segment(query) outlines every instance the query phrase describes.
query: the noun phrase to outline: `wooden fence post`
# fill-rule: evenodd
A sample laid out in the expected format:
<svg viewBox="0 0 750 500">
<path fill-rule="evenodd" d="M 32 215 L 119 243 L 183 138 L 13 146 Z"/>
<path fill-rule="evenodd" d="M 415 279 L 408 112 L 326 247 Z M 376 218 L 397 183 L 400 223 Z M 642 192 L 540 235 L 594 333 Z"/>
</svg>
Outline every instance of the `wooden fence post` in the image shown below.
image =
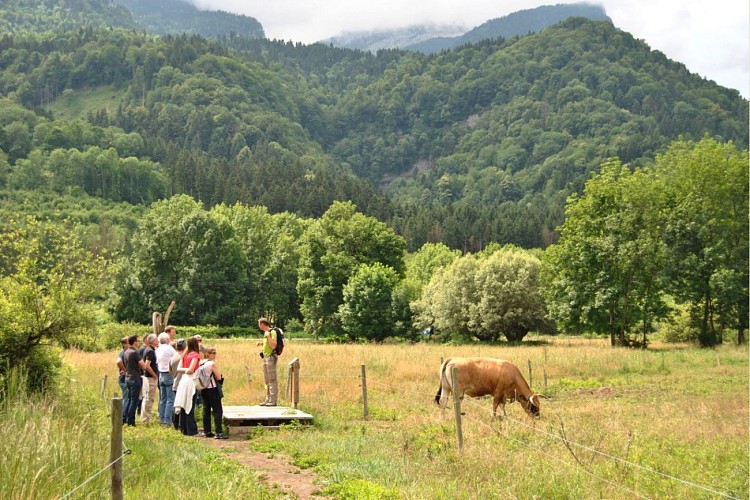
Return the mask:
<svg viewBox="0 0 750 500">
<path fill-rule="evenodd" d="M 363 402 L 363 415 L 365 420 L 367 420 L 369 416 L 368 403 L 367 391 L 366 374 L 366 368 L 365 364 L 361 364 L 361 374 Z"/>
<path fill-rule="evenodd" d="M 462 450 L 463 446 L 463 440 L 461 411 L 460 390 L 458 382 L 458 368 L 453 365 L 451 371 L 454 405 L 454 409 L 456 422 L 456 426 L 458 445 L 459 450 Z"/>
<path fill-rule="evenodd" d="M 529 387 L 530 388 L 532 388 L 532 381 L 533 383 L 532 374 L 532 363 L 530 359 L 526 361 L 528 362 L 529 379 L 529 383 L 528 381 Z"/>
<path fill-rule="evenodd" d="M 291 362 L 288 363 L 289 371 L 289 376 L 288 390 L 290 402 L 295 409 L 297 409 L 299 398 L 299 375 L 300 363 L 298 358 L 294 358 Z"/>
<path fill-rule="evenodd" d="M 292 401 L 293 393 L 293 367 L 288 363 L 288 369 L 287 382 L 285 394 L 288 401 Z"/>
<path fill-rule="evenodd" d="M 101 393 L 102 398 L 106 400 L 106 388 L 108 379 L 108 375 L 104 373 L 103 378 Z"/>
<path fill-rule="evenodd" d="M 246 365 L 244 367 L 245 371 L 246 381 L 248 385 L 248 387 L 251 387 L 251 382 L 252 380 L 250 368 Z"/>
<path fill-rule="evenodd" d="M 123 465 L 121 457 L 123 452 L 122 445 L 122 428 L 123 424 L 122 417 L 122 400 L 115 394 L 112 400 L 111 419 L 112 430 L 111 434 L 110 453 L 110 462 L 113 464 L 110 468 L 111 488 L 111 498 L 114 500 L 123 500 L 123 490 L 122 477 Z"/>
</svg>

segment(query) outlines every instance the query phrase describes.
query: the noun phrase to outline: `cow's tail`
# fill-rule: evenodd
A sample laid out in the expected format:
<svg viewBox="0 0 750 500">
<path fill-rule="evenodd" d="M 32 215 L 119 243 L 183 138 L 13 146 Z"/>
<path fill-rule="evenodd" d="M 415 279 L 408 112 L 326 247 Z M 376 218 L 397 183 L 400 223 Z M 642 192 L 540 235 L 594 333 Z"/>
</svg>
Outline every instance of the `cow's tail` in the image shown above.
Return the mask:
<svg viewBox="0 0 750 500">
<path fill-rule="evenodd" d="M 440 405 L 440 399 L 443 386 L 443 379 L 445 375 L 446 366 L 450 362 L 451 358 L 447 358 L 442 364 L 440 368 L 439 377 L 439 385 L 435 399 L 436 404 Z"/>
</svg>

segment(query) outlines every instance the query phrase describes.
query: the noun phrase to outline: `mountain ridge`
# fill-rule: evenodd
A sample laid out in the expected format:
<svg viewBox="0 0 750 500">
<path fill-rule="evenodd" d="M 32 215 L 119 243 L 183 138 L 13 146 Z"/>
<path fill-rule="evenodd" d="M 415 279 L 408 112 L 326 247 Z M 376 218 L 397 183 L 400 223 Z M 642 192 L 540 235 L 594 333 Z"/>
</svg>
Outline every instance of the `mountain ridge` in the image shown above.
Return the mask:
<svg viewBox="0 0 750 500">
<path fill-rule="evenodd" d="M 491 19 L 471 29 L 458 33 L 459 26 L 420 24 L 395 29 L 345 32 L 339 35 L 322 40 L 318 43 L 331 44 L 337 47 L 373 51 L 384 49 L 397 49 L 410 50 L 430 54 L 487 39 L 506 38 L 537 32 L 571 17 L 582 17 L 590 20 L 612 22 L 601 5 L 582 2 L 581 3 L 548 5 L 516 11 L 502 17 Z M 457 33 L 449 33 L 451 28 Z"/>
<path fill-rule="evenodd" d="M 252 38 L 264 38 L 265 34 L 261 23 L 255 18 L 240 14 L 236 14 L 221 10 L 200 10 L 192 3 L 181 0 L 113 0 L 116 4 L 128 9 L 135 21 L 147 28 L 150 32 L 161 35 L 187 33 L 210 37 L 237 35 Z"/>
</svg>

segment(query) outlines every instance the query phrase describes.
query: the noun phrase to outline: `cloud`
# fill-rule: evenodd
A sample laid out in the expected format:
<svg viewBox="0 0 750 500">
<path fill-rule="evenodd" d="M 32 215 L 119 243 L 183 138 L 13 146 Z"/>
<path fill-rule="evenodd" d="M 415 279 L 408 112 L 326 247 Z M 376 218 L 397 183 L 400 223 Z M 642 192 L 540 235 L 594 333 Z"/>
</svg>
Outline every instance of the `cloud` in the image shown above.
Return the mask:
<svg viewBox="0 0 750 500">
<path fill-rule="evenodd" d="M 750 92 L 750 3 L 746 0 L 680 0 L 599 0 L 617 27 L 634 35 L 671 59 L 684 64 L 691 71 L 727 87 L 736 89 L 747 98 Z M 457 25 L 472 28 L 490 19 L 501 17 L 519 10 L 560 3 L 576 3 L 574 1 L 507 0 L 501 3 L 494 0 L 424 0 L 417 2 L 398 0 L 381 0 L 377 2 L 360 0 L 280 0 L 257 2 L 242 0 L 186 0 L 203 9 L 220 10 L 248 15 L 259 20 L 263 26 L 267 37 L 310 43 L 331 37 L 346 31 L 362 31 L 403 27 L 415 24 L 436 24 Z"/>
</svg>

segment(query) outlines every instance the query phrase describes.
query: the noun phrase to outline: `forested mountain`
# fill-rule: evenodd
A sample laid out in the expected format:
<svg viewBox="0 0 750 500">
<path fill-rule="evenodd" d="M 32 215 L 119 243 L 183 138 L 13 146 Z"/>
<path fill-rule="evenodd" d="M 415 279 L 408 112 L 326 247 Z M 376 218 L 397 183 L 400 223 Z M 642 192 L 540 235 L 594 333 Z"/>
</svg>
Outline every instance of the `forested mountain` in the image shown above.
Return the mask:
<svg viewBox="0 0 750 500">
<path fill-rule="evenodd" d="M 286 210 L 305 216 L 321 216 L 334 200 L 352 200 L 361 211 L 392 224 L 414 250 L 427 241 L 441 241 L 453 248 L 476 251 L 492 241 L 542 248 L 554 240 L 554 229 L 562 222 L 564 202 L 612 155 L 633 166 L 652 159 L 677 137 L 699 138 L 707 134 L 748 147 L 748 104 L 737 92 L 706 81 L 608 23 L 574 18 L 526 37 L 481 42 L 434 55 L 384 49 L 376 54 L 315 44 L 310 46 L 234 36 L 210 40 L 194 35 L 156 37 L 131 31 L 87 28 L 63 33 L 4 35 L 0 40 L 0 187 L 87 195 L 138 204 L 185 192 L 209 207 L 222 202 L 266 205 L 273 213 Z"/>
<path fill-rule="evenodd" d="M 252 17 L 220 11 L 201 11 L 191 4 L 178 0 L 8 0 L 0 3 L 0 32 L 5 33 L 10 32 L 19 33 L 26 32 L 67 31 L 90 27 L 120 27 L 162 35 L 167 34 L 196 34 L 207 37 L 230 36 L 239 36 L 253 38 L 261 38 L 265 37 L 262 25 Z"/>
<path fill-rule="evenodd" d="M 540 31 L 571 17 L 580 17 L 600 21 L 611 21 L 601 6 L 585 3 L 549 5 L 515 12 L 503 17 L 492 19 L 468 31 L 457 26 L 427 25 L 417 25 L 399 29 L 370 31 L 366 32 L 349 32 L 320 41 L 337 47 L 375 51 L 385 48 L 411 50 L 431 54 L 484 40 L 521 36 Z"/>
<path fill-rule="evenodd" d="M 234 34 L 234 35 L 255 38 L 261 38 L 265 36 L 262 25 L 254 18 L 222 11 L 201 11 L 193 5 L 182 0 L 113 0 L 118 4 L 126 8 L 132 15 L 136 22 L 145 27 L 149 32 L 163 35 L 185 33 L 211 37 Z"/>
<path fill-rule="evenodd" d="M 0 5 L 0 33 L 40 32 L 56 30 L 61 31 L 68 31 L 88 26 L 93 27 L 102 27 L 107 26 L 129 28 L 134 29 L 138 27 L 127 10 L 107 0 L 4 0 Z"/>
</svg>

